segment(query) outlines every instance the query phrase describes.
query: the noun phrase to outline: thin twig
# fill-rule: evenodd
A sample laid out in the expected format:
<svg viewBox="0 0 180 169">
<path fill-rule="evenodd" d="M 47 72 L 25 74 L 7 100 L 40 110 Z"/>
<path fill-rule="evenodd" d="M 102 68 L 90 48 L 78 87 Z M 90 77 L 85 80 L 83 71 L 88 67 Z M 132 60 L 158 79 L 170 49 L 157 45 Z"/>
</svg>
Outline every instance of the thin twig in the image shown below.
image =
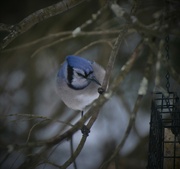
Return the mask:
<svg viewBox="0 0 180 169">
<path fill-rule="evenodd" d="M 85 135 L 83 135 L 81 140 L 76 150 L 70 158 L 59 168 L 64 169 L 66 169 L 71 163 L 72 165 L 72 163 L 75 157 L 76 158 L 78 156 L 84 146 L 85 142 L 86 142 L 87 136 Z"/>
<path fill-rule="evenodd" d="M 45 49 L 52 46 L 64 41 L 74 38 L 72 34 L 71 35 L 64 37 L 53 42 L 43 46 L 36 50 L 31 56 L 32 57 L 33 57 L 38 53 L 44 49 Z M 77 37 L 78 36 L 85 36 L 83 35 L 88 36 L 89 34 L 89 36 L 94 34 L 95 35 L 99 35 L 103 33 L 103 34 L 106 33 L 113 33 L 113 34 L 117 32 L 113 31 L 109 31 L 111 32 L 107 31 L 97 31 L 95 32 L 83 32 L 77 33 L 79 34 L 75 36 Z"/>
<path fill-rule="evenodd" d="M 130 58 L 124 65 L 125 66 L 122 66 L 121 70 L 117 78 L 114 78 L 114 79 L 111 86 L 110 87 L 110 91 L 116 92 L 115 91 L 118 87 L 119 85 L 124 79 L 127 74 L 130 70 L 134 64 L 139 55 L 140 51 L 141 52 L 143 45 L 143 41 L 140 41 L 133 53 Z"/>
<path fill-rule="evenodd" d="M 43 163 L 47 163 L 59 168 L 60 168 L 60 166 L 54 163 L 50 163 L 49 159 L 52 154 L 54 153 L 57 148 L 58 148 L 59 144 L 58 144 L 52 148 L 54 149 L 52 150 L 51 151 L 48 155 L 48 156 L 45 161 L 42 162 L 44 165 L 43 169 L 45 169 L 46 165 L 46 164 Z M 46 148 L 43 152 L 42 150 L 41 154 L 42 156 L 42 152 L 44 153 L 43 154 L 48 151 L 47 150 Z M 40 164 L 41 163 L 37 164 L 40 165 Z"/>
<path fill-rule="evenodd" d="M 22 45 L 16 46 L 11 48 L 5 49 L 0 53 L 4 53 L 11 52 L 13 51 L 18 50 L 25 48 L 28 48 L 39 43 L 43 43 L 41 42 L 56 38 L 60 38 L 62 36 L 67 36 L 72 34 L 72 31 L 65 31 L 63 32 L 57 33 L 48 35 L 44 37 L 42 37 L 38 39 L 28 43 L 26 43 Z"/>
<path fill-rule="evenodd" d="M 121 142 L 119 143 L 114 152 L 108 160 L 104 163 L 102 165 L 100 168 L 102 169 L 110 162 L 114 159 L 124 145 L 124 144 L 127 139 L 134 124 L 137 112 L 141 104 L 141 103 L 143 96 L 144 95 L 138 95 L 136 102 L 134 106 L 134 108 L 130 117 L 130 119 L 128 125 L 126 129 L 126 131 Z"/>
<path fill-rule="evenodd" d="M 0 23 L 0 31 L 5 31 L 10 32 L 11 30 L 11 26 L 3 23 Z"/>
<path fill-rule="evenodd" d="M 30 129 L 28 133 L 28 137 L 27 138 L 26 143 L 29 141 L 31 134 L 34 128 L 44 122 L 48 120 L 46 119 L 41 121 L 40 121 L 33 125 Z"/>
<path fill-rule="evenodd" d="M 68 122 L 63 121 L 49 118 L 45 116 L 36 115 L 32 114 L 22 114 L 19 113 L 15 114 L 11 114 L 5 115 L 1 115 L 0 118 L 1 119 L 13 116 L 27 117 L 33 119 L 40 119 L 47 120 L 60 123 L 63 124 L 73 127 L 74 125 Z"/>
<path fill-rule="evenodd" d="M 64 37 L 53 42 L 49 44 L 47 44 L 37 49 L 31 56 L 32 57 L 33 57 L 38 53 L 44 49 L 45 49 L 52 46 L 64 41 L 68 40 L 72 38 L 72 35 L 69 36 L 65 37 Z"/>
<path fill-rule="evenodd" d="M 71 152 L 71 156 L 74 157 L 74 152 L 73 141 L 73 135 L 70 139 L 70 146 Z M 74 169 L 77 169 L 76 159 L 74 158 L 73 161 Z"/>
<path fill-rule="evenodd" d="M 105 77 L 101 88 L 103 88 L 100 90 L 105 91 L 107 90 L 107 88 L 110 78 L 111 74 L 114 64 L 117 55 L 121 44 L 125 37 L 127 30 L 128 32 L 128 27 L 126 24 L 123 29 L 122 30 L 122 31 L 117 38 L 115 42 L 112 50 L 110 56 L 109 61 L 107 66 L 106 71 Z"/>
<path fill-rule="evenodd" d="M 166 61 L 164 62 L 166 66 L 168 69 L 168 70 L 171 74 L 174 79 L 176 79 L 176 80 L 179 84 L 180 86 L 180 76 L 173 67 L 172 64 L 171 64 Z"/>
<path fill-rule="evenodd" d="M 145 87 L 141 85 L 139 91 L 142 91 L 137 93 L 142 93 L 138 95 L 137 99 L 132 112 L 130 118 L 129 123 L 126 129 L 126 131 L 122 140 L 117 146 L 114 152 L 108 160 L 102 164 L 100 168 L 105 168 L 106 165 L 114 159 L 119 152 L 123 146 L 134 124 L 135 118 L 138 110 L 141 104 L 141 102 L 144 94 L 145 96 L 146 92 L 145 90 L 147 86 L 145 86 Z M 115 91 L 115 87 L 116 89 L 118 85 L 119 87 L 120 80 L 121 82 L 123 78 L 124 80 L 124 73 L 128 73 L 131 68 L 134 62 L 137 58 L 138 57 L 143 45 L 142 40 L 137 46 L 132 55 L 130 59 L 121 69 L 122 73 L 121 72 L 119 78 L 116 78 L 118 79 L 114 81 L 114 85 L 111 88 L 111 90 Z M 150 69 L 146 69 L 145 73 L 147 76 L 147 71 Z M 141 88 L 145 88 L 145 89 L 144 89 Z M 143 93 L 141 92 L 144 91 Z M 146 85 L 148 84 L 144 84 Z"/>
<path fill-rule="evenodd" d="M 109 40 L 105 40 L 101 39 L 103 40 L 99 40 L 92 42 L 89 44 L 85 46 L 79 50 L 74 53 L 74 55 L 77 55 L 88 49 L 93 46 L 101 43 L 105 43 L 106 44 L 111 48 L 113 47 L 110 41 Z"/>
<path fill-rule="evenodd" d="M 71 36 L 73 39 L 74 37 L 70 35 L 72 35 L 72 31 L 64 31 L 66 32 L 61 32 L 53 34 L 51 34 L 47 36 L 46 36 L 34 41 L 21 45 L 11 48 L 7 49 L 5 49 L 0 53 L 5 53 L 15 51 L 13 50 L 18 50 L 35 45 L 41 42 L 49 40 L 55 38 L 61 38 L 59 37 L 65 38 L 67 37 L 61 37 L 64 36 Z M 82 36 L 88 36 L 105 35 L 114 35 L 119 34 L 120 30 L 105 30 L 101 31 L 93 31 L 87 32 L 89 31 L 83 31 L 79 32 L 77 36 L 75 37 Z M 132 33 L 135 30 L 131 30 Z M 61 40 L 62 42 L 63 40 L 63 39 Z M 57 39 L 59 40 L 61 39 Z M 52 46 L 51 44 L 50 46 Z"/>
</svg>

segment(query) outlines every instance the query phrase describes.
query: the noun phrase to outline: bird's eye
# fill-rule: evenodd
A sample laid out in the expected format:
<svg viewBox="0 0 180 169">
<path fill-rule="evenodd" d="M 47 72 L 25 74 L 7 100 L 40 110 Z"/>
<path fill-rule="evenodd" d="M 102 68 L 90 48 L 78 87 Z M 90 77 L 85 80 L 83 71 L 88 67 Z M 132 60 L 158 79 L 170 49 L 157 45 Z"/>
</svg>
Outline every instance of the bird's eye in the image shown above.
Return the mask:
<svg viewBox="0 0 180 169">
<path fill-rule="evenodd" d="M 86 77 L 82 74 L 77 72 L 77 74 L 81 77 Z"/>
<path fill-rule="evenodd" d="M 78 76 L 85 78 L 89 78 L 87 77 L 93 73 L 93 71 L 89 72 L 88 74 L 85 72 L 76 72 Z"/>
<path fill-rule="evenodd" d="M 90 70 L 89 75 L 94 73 L 92 72 L 94 71 L 91 71 Z"/>
</svg>

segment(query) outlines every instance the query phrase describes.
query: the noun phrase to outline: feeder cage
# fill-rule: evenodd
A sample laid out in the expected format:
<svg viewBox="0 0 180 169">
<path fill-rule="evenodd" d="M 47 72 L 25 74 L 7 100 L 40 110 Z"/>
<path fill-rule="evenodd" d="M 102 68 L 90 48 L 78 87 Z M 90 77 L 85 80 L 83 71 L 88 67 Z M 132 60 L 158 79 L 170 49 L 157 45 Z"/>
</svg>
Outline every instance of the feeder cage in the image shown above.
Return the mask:
<svg viewBox="0 0 180 169">
<path fill-rule="evenodd" d="M 151 109 L 150 133 L 149 140 L 149 147 L 148 162 L 147 169 L 180 169 L 180 102 L 178 97 L 176 93 L 172 92 L 170 92 L 166 94 L 160 93 L 162 92 L 158 92 L 153 94 L 153 99 Z"/>
</svg>

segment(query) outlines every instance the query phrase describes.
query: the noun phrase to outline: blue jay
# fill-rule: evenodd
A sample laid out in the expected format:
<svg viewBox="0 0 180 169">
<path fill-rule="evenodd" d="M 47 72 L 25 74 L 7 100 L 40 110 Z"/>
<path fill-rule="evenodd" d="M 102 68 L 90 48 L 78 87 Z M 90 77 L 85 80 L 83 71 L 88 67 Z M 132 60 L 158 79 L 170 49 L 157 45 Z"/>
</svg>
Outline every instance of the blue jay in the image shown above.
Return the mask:
<svg viewBox="0 0 180 169">
<path fill-rule="evenodd" d="M 70 108 L 74 110 L 78 110 L 82 112 L 82 116 L 84 111 L 86 111 L 88 107 L 93 101 L 99 97 L 98 89 L 101 85 L 103 81 L 105 75 L 105 71 L 101 66 L 94 62 L 77 56 L 67 56 L 65 61 L 64 62 L 61 66 L 59 71 L 58 72 L 56 81 L 57 85 L 57 89 L 62 101 Z"/>
</svg>

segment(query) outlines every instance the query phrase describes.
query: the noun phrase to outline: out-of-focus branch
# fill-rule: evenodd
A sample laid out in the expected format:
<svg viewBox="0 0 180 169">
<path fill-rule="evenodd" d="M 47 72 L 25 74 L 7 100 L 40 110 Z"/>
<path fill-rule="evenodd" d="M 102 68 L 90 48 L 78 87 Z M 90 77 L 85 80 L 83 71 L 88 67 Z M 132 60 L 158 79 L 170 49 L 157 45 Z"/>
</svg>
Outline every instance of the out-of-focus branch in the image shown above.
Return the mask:
<svg viewBox="0 0 180 169">
<path fill-rule="evenodd" d="M 159 50 L 155 44 L 153 44 L 149 39 L 145 41 L 148 46 L 149 46 L 152 51 L 152 53 L 156 56 L 157 54 L 156 69 L 156 87 L 159 87 L 157 88 L 163 92 L 163 93 L 166 92 L 161 86 L 160 83 L 159 71 L 161 66 L 162 66 L 162 62 L 163 63 L 170 73 L 175 80 L 176 78 L 176 80 L 180 85 L 180 77 L 179 75 L 173 67 L 171 63 L 167 62 L 167 60 L 165 58 L 163 51 L 164 47 L 164 43 L 165 43 L 163 39 L 162 38 L 160 42 L 159 43 Z"/>
<path fill-rule="evenodd" d="M 11 26 L 3 23 L 0 23 L 0 31 L 12 32 L 11 31 Z"/>
<path fill-rule="evenodd" d="M 102 11 L 104 11 L 107 7 L 107 5 L 105 5 L 95 13 L 93 14 L 92 15 L 90 19 L 86 20 L 86 22 L 85 22 L 76 28 L 74 30 L 72 33 L 73 37 L 77 36 L 82 30 L 83 29 L 94 22 L 94 20 L 95 22 L 100 15 L 101 15 Z"/>
<path fill-rule="evenodd" d="M 85 0 L 64 0 L 62 1 L 47 7 L 43 9 L 41 9 L 33 13 L 18 23 L 18 24 L 11 26 L 11 30 L 8 31 L 10 31 L 9 35 L 6 36 L 3 40 L 0 46 L 1 49 L 3 49 L 9 44 L 16 38 L 21 34 L 25 32 L 30 29 L 30 28 L 36 24 L 49 18 L 56 15 L 61 13 L 74 7 L 78 5 L 84 1 Z"/>
<path fill-rule="evenodd" d="M 164 61 L 165 64 L 172 77 L 179 83 L 180 86 L 180 76 L 176 71 L 171 64 L 166 61 L 168 60 Z"/>
<path fill-rule="evenodd" d="M 119 85 L 124 79 L 127 74 L 130 70 L 134 64 L 134 63 L 136 60 L 140 51 L 142 50 L 142 43 L 144 42 L 140 42 L 136 49 L 134 51 L 130 58 L 124 65 L 121 69 L 120 74 L 119 73 L 118 77 L 114 78 L 114 82 L 113 80 L 111 87 L 110 85 L 110 90 L 114 92 L 115 92 L 116 89 L 118 89 Z"/>
<path fill-rule="evenodd" d="M 117 4 L 116 3 L 112 3 L 111 6 L 112 11 L 113 11 L 116 16 L 117 17 L 121 19 L 125 19 L 127 23 L 128 25 L 129 23 L 129 27 L 133 28 L 138 32 L 141 34 L 149 35 L 158 37 L 162 37 L 163 33 L 164 35 L 163 31 L 158 31 L 157 27 L 163 26 L 161 25 L 145 25 L 139 20 L 138 19 L 138 18 L 133 15 L 136 9 L 133 9 L 130 14 L 127 12 L 121 7 Z M 156 23 L 159 24 L 159 22 Z"/>
<path fill-rule="evenodd" d="M 118 29 L 118 31 L 114 31 L 108 30 L 110 31 L 106 30 L 108 31 L 97 31 L 85 32 L 81 32 L 81 31 L 77 33 L 77 35 L 75 36 L 72 34 L 68 36 L 63 37 L 57 40 L 56 40 L 53 42 L 49 44 L 47 44 L 41 47 L 34 52 L 31 56 L 32 57 L 34 57 L 38 52 L 42 51 L 42 50 L 57 44 L 64 41 L 69 40 L 76 37 L 83 36 L 90 36 L 95 35 L 110 34 L 116 34 L 120 32 Z"/>
<path fill-rule="evenodd" d="M 99 44 L 103 43 L 106 44 L 111 48 L 113 48 L 112 43 L 111 44 L 110 40 L 107 40 L 103 39 L 101 40 L 93 41 L 93 42 L 89 44 L 77 51 L 76 51 L 74 55 L 77 55 L 88 49 L 93 46 Z"/>
<path fill-rule="evenodd" d="M 51 39 L 55 39 L 53 42 L 47 45 L 45 45 L 35 51 L 37 53 L 43 49 L 50 47 L 56 44 L 72 38 L 72 39 L 75 38 L 72 34 L 72 31 L 66 31 L 64 32 L 57 33 L 55 34 L 51 34 L 42 38 L 36 40 L 29 43 L 28 43 L 11 48 L 2 50 L 2 53 L 13 52 L 11 51 L 19 50 L 25 48 L 29 48 L 30 46 L 37 45 L 37 44 L 42 42 L 47 41 L 49 42 Z M 104 30 L 100 31 L 83 31 L 79 32 L 77 36 L 75 37 L 82 36 L 93 36 L 100 35 L 98 36 L 105 35 L 112 36 L 117 35 L 122 31 L 120 30 Z M 135 31 L 131 29 L 129 32 L 132 33 Z M 56 38 L 57 38 L 59 39 L 56 40 Z"/>
<path fill-rule="evenodd" d="M 69 126 L 73 127 L 74 126 L 70 123 L 59 120 L 55 119 L 57 120 L 50 118 L 49 118 L 46 116 L 37 115 L 31 114 L 24 114 L 16 113 L 18 114 L 13 114 L 3 115 L 5 116 L 1 115 L 0 119 L 8 118 L 9 117 L 18 116 L 22 118 L 27 118 L 27 120 L 32 119 L 41 119 L 43 121 L 51 121 L 63 124 Z"/>
<path fill-rule="evenodd" d="M 157 53 L 156 69 L 155 82 L 155 87 L 159 87 L 160 85 L 160 77 L 161 63 L 163 54 L 162 50 L 163 51 L 164 44 L 164 40 L 161 40 L 159 43 L 159 49 Z"/>
<path fill-rule="evenodd" d="M 140 86 L 137 99 L 132 112 L 130 116 L 129 124 L 128 125 L 126 129 L 126 131 L 122 140 L 117 146 L 114 152 L 108 160 L 104 163 L 102 165 L 100 168 L 106 168 L 106 165 L 114 159 L 119 152 L 120 150 L 123 146 L 134 124 L 136 116 L 137 113 L 141 104 L 142 99 L 145 94 L 146 94 L 147 86 L 147 81 L 144 80 L 144 77 L 143 79 Z M 124 73 L 127 71 L 129 71 L 137 57 L 138 57 L 140 52 L 141 52 L 142 46 L 142 42 L 140 42 L 134 51 L 130 59 L 122 69 L 121 68 L 122 72 L 120 75 L 120 79 L 119 77 L 117 81 L 116 79 L 114 85 L 113 84 L 112 89 L 115 89 L 118 81 L 118 85 L 119 83 L 124 77 L 123 74 Z"/>
<path fill-rule="evenodd" d="M 119 48 L 121 44 L 125 37 L 126 33 L 128 30 L 128 25 L 125 25 L 121 32 L 116 40 L 110 55 L 109 61 L 107 67 L 105 76 L 102 86 L 100 90 L 101 90 L 100 92 L 106 91 L 107 89 L 108 84 L 110 79 L 112 68 L 113 70 L 114 63 L 119 50 Z"/>
<path fill-rule="evenodd" d="M 50 41 L 52 39 L 59 38 L 63 36 L 67 36 L 72 34 L 72 31 L 66 31 L 64 32 L 57 33 L 55 34 L 51 34 L 44 37 L 43 37 L 31 42 L 23 44 L 23 45 L 16 46 L 11 48 L 5 49 L 1 52 L 3 53 L 12 52 L 12 51 L 19 50 L 24 48 L 28 48 L 34 45 L 38 45 L 36 44 L 41 43 L 45 41 Z"/>
</svg>

